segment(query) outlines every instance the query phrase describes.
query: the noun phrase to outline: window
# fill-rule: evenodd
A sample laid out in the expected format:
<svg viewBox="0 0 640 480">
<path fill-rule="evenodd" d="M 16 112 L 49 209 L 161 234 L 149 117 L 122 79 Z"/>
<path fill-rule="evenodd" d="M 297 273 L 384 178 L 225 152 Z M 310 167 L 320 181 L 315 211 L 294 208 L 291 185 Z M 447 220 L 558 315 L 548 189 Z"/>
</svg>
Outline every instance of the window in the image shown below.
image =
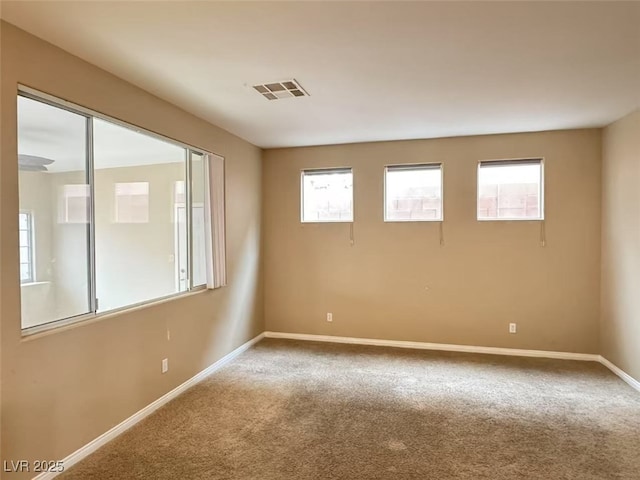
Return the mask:
<svg viewBox="0 0 640 480">
<path fill-rule="evenodd" d="M 89 185 L 85 184 L 70 184 L 68 185 L 63 185 L 61 189 L 59 212 L 59 223 L 88 223 L 89 219 L 89 201 Z"/>
<path fill-rule="evenodd" d="M 62 321 L 66 322 L 171 296 L 207 284 L 207 262 L 211 258 L 205 245 L 206 233 L 211 227 L 205 216 L 205 202 L 209 201 L 206 171 L 207 155 L 192 148 L 96 116 L 89 111 L 23 90 L 18 94 L 18 149 L 20 212 L 20 278 L 22 286 L 22 328 L 29 332 L 38 331 L 44 325 Z M 38 259 L 37 272 L 34 258 Z"/>
<path fill-rule="evenodd" d="M 544 219 L 543 208 L 543 164 L 542 159 L 527 159 L 523 160 L 493 161 L 480 162 L 478 172 L 478 220 L 540 220 Z"/>
<path fill-rule="evenodd" d="M 181 230 L 177 232 L 176 242 L 178 254 L 176 264 L 176 271 L 180 282 L 184 281 L 188 266 L 188 258 L 187 251 L 191 250 L 193 281 L 194 287 L 207 284 L 206 261 L 206 216 L 205 212 L 206 192 L 205 160 L 203 154 L 196 152 L 191 152 L 191 176 L 192 180 L 191 199 L 191 209 L 192 239 L 190 244 L 186 237 L 180 235 Z M 179 224 L 186 224 L 188 210 L 184 181 L 177 181 L 174 185 L 174 203 L 176 219 Z"/>
<path fill-rule="evenodd" d="M 206 172 L 204 155 L 200 153 L 191 151 L 191 180 L 192 184 L 191 207 L 192 216 L 191 220 L 192 226 L 192 253 L 193 285 L 196 286 L 207 284 L 206 259 L 206 211 L 205 207 L 206 197 Z"/>
<path fill-rule="evenodd" d="M 32 238 L 31 258 L 37 258 L 37 265 L 32 265 L 31 277 L 38 283 L 27 282 L 21 284 L 22 325 L 24 329 L 90 313 L 91 309 L 89 231 L 87 221 L 85 190 L 88 183 L 88 146 L 87 142 L 89 121 L 86 116 L 25 97 L 19 96 L 17 100 L 18 118 L 18 151 L 19 207 L 22 212 L 31 212 Z"/>
<path fill-rule="evenodd" d="M 96 117 L 93 122 L 95 206 L 95 284 L 98 313 L 138 304 L 190 290 L 188 262 L 179 262 L 189 256 L 187 218 L 176 216 L 173 200 L 176 181 L 185 184 L 187 171 L 187 149 L 166 141 Z"/>
<path fill-rule="evenodd" d="M 30 283 L 35 281 L 35 270 L 33 248 L 33 221 L 31 212 L 19 212 L 19 237 L 20 259 L 20 277 L 21 283 Z"/>
<path fill-rule="evenodd" d="M 301 222 L 353 222 L 353 176 L 351 168 L 334 169 L 303 170 L 302 174 L 301 191 L 302 195 Z"/>
<path fill-rule="evenodd" d="M 420 164 L 418 165 L 398 165 L 385 167 L 385 221 L 439 221 L 443 219 L 442 196 L 442 164 Z"/>
</svg>

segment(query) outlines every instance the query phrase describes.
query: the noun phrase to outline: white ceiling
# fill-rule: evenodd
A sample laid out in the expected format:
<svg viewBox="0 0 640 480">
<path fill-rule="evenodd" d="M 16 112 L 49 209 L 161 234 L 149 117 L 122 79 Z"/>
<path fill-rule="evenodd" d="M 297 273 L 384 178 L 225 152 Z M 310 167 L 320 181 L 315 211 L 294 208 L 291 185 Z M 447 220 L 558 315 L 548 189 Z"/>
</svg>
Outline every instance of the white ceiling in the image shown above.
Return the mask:
<svg viewBox="0 0 640 480">
<path fill-rule="evenodd" d="M 411 2 L 152 2 L 68 2 L 2 1 L 2 18 L 36 35 L 262 147 L 276 147 L 604 126 L 640 106 L 640 2 Z M 254 84 L 296 78 L 312 96 L 269 101 L 249 87 Z"/>
</svg>

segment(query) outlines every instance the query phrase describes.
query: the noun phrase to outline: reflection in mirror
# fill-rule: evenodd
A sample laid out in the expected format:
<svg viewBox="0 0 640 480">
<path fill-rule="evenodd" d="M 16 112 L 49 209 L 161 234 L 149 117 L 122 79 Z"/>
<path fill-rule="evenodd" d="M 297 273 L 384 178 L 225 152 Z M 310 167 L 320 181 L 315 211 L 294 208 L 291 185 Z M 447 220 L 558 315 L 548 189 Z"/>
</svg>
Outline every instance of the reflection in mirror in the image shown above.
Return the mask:
<svg viewBox="0 0 640 480">
<path fill-rule="evenodd" d="M 176 202 L 176 182 L 185 182 L 187 149 L 107 121 L 94 118 L 94 162 L 96 293 L 98 300 L 98 313 L 133 305 L 188 290 L 186 257 L 187 253 L 187 225 L 180 204 Z"/>
<path fill-rule="evenodd" d="M 18 99 L 18 140 L 20 265 L 22 328 L 32 327 L 90 312 L 88 228 L 87 200 L 88 196 L 86 141 L 88 124 L 87 117 L 21 96 Z"/>
</svg>

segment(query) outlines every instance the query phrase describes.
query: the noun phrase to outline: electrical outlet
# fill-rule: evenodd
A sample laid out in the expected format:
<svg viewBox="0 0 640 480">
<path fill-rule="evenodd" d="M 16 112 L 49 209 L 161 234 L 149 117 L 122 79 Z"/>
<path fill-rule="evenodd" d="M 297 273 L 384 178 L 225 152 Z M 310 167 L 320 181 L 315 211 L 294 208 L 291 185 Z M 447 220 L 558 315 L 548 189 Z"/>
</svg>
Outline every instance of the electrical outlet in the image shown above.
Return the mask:
<svg viewBox="0 0 640 480">
<path fill-rule="evenodd" d="M 162 372 L 163 374 L 167 372 L 169 368 L 168 358 L 166 358 L 162 360 Z"/>
<path fill-rule="evenodd" d="M 327 314 L 326 318 L 327 322 L 332 322 L 333 320 L 333 318 L 332 313 L 327 313 Z"/>
<path fill-rule="evenodd" d="M 515 323 L 510 323 L 509 326 L 509 333 L 512 334 L 516 334 L 517 332 L 517 324 Z"/>
</svg>

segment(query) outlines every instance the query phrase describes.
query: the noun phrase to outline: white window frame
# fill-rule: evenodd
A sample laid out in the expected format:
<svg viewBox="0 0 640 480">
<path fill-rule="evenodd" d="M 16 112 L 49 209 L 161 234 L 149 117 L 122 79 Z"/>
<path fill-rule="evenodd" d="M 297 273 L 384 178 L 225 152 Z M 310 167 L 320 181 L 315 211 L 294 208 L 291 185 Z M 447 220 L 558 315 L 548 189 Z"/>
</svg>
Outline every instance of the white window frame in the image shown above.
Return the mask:
<svg viewBox="0 0 640 480">
<path fill-rule="evenodd" d="M 476 220 L 479 222 L 543 222 L 545 219 L 545 161 L 544 157 L 527 157 L 525 158 L 517 158 L 494 160 L 483 160 L 478 162 L 477 172 L 476 195 Z M 480 184 L 480 171 L 483 166 L 505 166 L 526 165 L 539 164 L 540 168 L 539 203 L 539 216 L 536 218 L 511 217 L 479 218 Z"/>
<path fill-rule="evenodd" d="M 95 249 L 95 220 L 93 182 L 93 119 L 97 118 L 134 131 L 184 148 L 186 156 L 185 163 L 185 169 L 186 200 L 188 216 L 187 236 L 188 246 L 188 257 L 192 255 L 192 230 L 190 209 L 192 204 L 191 197 L 191 152 L 199 154 L 206 158 L 211 154 L 224 158 L 219 155 L 128 123 L 93 110 L 78 105 L 23 85 L 19 84 L 17 95 L 83 116 L 88 119 L 90 123 L 87 134 L 87 172 L 89 179 L 89 234 L 87 239 L 89 255 L 90 295 L 90 312 L 83 314 L 21 329 L 22 336 L 28 336 L 93 319 L 110 316 L 143 307 L 165 302 L 176 298 L 193 294 L 199 291 L 206 291 L 208 285 L 193 285 L 192 271 L 188 271 L 188 286 L 187 290 L 106 311 L 98 311 L 98 301 L 95 288 L 96 282 Z M 205 178 L 206 188 L 210 188 L 209 178 Z M 35 277 L 35 270 L 32 276 Z"/>
<path fill-rule="evenodd" d="M 353 223 L 355 219 L 355 179 L 352 167 L 329 167 L 325 168 L 312 168 L 302 169 L 300 175 L 300 222 L 303 224 L 312 224 L 317 223 L 321 224 L 342 223 Z M 350 173 L 352 178 L 351 205 L 351 219 L 325 220 L 305 220 L 304 215 L 304 181 L 305 175 L 322 174 L 330 174 L 332 173 Z"/>
<path fill-rule="evenodd" d="M 384 166 L 384 177 L 383 181 L 384 185 L 383 208 L 383 218 L 385 223 L 389 223 L 420 222 L 444 222 L 444 167 L 442 162 L 428 162 L 426 163 L 398 164 L 388 165 Z M 411 171 L 412 170 L 436 170 L 440 170 L 440 218 L 434 219 L 391 219 L 387 218 L 387 173 L 394 170 L 398 171 L 403 170 Z"/>
<path fill-rule="evenodd" d="M 28 261 L 30 276 L 28 279 L 23 280 L 21 272 L 20 273 L 20 284 L 24 285 L 36 282 L 35 244 L 34 221 L 33 211 L 24 209 L 20 209 L 19 215 L 27 215 L 27 230 L 23 229 L 18 225 L 19 234 L 26 230 L 29 244 L 25 246 L 19 241 L 19 249 L 23 248 L 27 248 L 29 253 L 28 257 Z M 20 265 L 24 264 L 21 260 Z"/>
</svg>

